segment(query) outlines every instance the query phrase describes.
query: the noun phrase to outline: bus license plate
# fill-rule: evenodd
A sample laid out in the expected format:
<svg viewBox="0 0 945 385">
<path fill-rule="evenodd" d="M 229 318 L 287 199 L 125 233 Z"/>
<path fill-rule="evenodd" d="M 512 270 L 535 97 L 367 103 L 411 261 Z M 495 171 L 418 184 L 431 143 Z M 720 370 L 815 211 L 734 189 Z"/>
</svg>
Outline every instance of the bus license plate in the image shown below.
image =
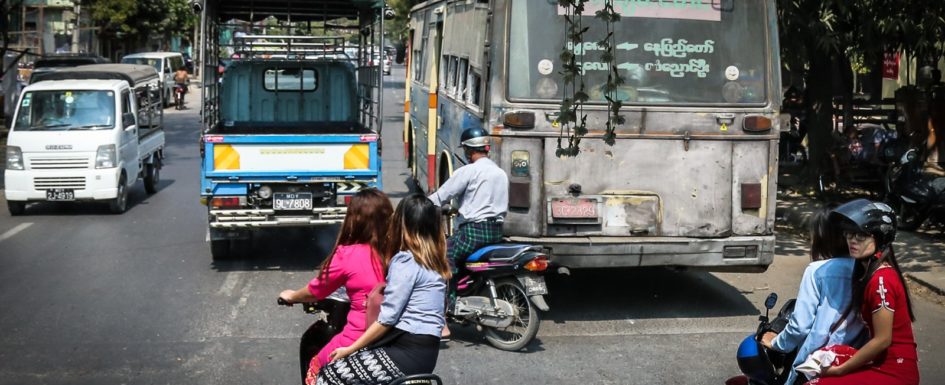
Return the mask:
<svg viewBox="0 0 945 385">
<path fill-rule="evenodd" d="M 525 288 L 526 292 L 526 295 L 542 295 L 547 294 L 547 289 L 545 281 L 542 276 L 532 275 L 522 275 L 518 277 L 520 281 Z"/>
<path fill-rule="evenodd" d="M 71 201 L 75 200 L 74 190 L 70 189 L 51 189 L 46 191 L 46 196 L 47 200 L 52 201 Z"/>
<path fill-rule="evenodd" d="M 273 204 L 273 210 L 312 210 L 313 207 L 312 202 L 312 193 L 275 193 L 273 196 L 274 199 Z"/>
<path fill-rule="evenodd" d="M 598 218 L 597 205 L 598 201 L 594 199 L 572 198 L 566 199 L 552 199 L 551 204 L 552 218 Z"/>
</svg>

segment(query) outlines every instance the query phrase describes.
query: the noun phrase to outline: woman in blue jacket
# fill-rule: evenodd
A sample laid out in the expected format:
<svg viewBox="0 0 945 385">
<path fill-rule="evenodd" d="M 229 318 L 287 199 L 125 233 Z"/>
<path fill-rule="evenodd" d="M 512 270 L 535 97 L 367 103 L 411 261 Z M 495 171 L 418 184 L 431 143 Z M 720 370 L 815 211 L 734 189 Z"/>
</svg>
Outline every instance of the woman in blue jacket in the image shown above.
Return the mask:
<svg viewBox="0 0 945 385">
<path fill-rule="evenodd" d="M 863 322 L 852 313 L 842 322 L 834 325 L 851 301 L 851 282 L 850 277 L 854 268 L 855 259 L 849 257 L 849 252 L 839 226 L 828 219 L 829 213 L 833 210 L 823 209 L 813 216 L 811 222 L 811 260 L 802 277 L 794 310 L 785 329 L 780 333 L 767 332 L 763 337 L 762 343 L 765 347 L 783 352 L 790 352 L 797 349 L 798 353 L 792 366 L 796 367 L 805 361 L 811 353 L 827 345 L 842 344 L 857 347 L 862 338 Z M 806 382 L 807 378 L 799 378 L 798 373 L 792 369 L 786 382 L 787 385 Z"/>
</svg>

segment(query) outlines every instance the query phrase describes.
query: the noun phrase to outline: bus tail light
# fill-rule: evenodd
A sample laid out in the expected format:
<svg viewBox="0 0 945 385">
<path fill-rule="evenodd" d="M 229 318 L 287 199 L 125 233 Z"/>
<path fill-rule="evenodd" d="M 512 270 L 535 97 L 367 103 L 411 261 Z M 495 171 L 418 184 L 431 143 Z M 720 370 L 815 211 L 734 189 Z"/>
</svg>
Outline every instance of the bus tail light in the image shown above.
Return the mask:
<svg viewBox="0 0 945 385">
<path fill-rule="evenodd" d="M 533 129 L 535 126 L 535 115 L 533 112 L 525 111 L 511 111 L 504 114 L 503 119 L 503 125 L 508 128 L 515 129 Z"/>
<path fill-rule="evenodd" d="M 762 116 L 745 116 L 743 126 L 744 131 L 748 132 L 759 133 L 770 131 L 772 127 L 772 122 L 769 118 Z"/>
<path fill-rule="evenodd" d="M 741 183 L 741 206 L 742 210 L 756 210 L 761 208 L 761 191 L 762 185 L 759 183 Z"/>
</svg>

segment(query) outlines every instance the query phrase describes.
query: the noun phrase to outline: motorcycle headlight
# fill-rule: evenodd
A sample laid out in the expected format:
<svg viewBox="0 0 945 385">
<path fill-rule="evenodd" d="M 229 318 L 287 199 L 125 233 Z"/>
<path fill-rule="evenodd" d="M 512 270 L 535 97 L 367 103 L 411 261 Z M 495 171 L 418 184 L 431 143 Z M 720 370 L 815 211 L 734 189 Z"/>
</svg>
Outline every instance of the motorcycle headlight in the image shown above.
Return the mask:
<svg viewBox="0 0 945 385">
<path fill-rule="evenodd" d="M 24 170 L 24 164 L 23 159 L 22 152 L 20 148 L 16 146 L 8 146 L 6 149 L 6 169 L 11 170 Z"/>
<path fill-rule="evenodd" d="M 116 148 L 114 144 L 110 144 L 108 145 L 102 145 L 98 147 L 96 157 L 96 162 L 95 167 L 98 169 L 109 168 L 113 168 L 117 166 L 116 158 L 117 156 L 116 152 Z"/>
<path fill-rule="evenodd" d="M 267 199 L 271 197 L 272 195 L 272 189 L 268 186 L 261 186 L 257 191 L 257 195 L 262 199 Z"/>
</svg>

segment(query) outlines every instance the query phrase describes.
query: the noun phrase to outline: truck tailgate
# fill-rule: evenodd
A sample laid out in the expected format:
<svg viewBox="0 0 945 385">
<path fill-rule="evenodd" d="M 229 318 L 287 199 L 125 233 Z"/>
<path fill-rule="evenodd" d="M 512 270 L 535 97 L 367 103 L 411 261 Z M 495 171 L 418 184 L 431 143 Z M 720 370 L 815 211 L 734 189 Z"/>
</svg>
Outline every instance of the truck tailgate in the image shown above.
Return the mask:
<svg viewBox="0 0 945 385">
<path fill-rule="evenodd" d="M 358 181 L 380 187 L 380 159 L 376 134 L 363 135 L 354 134 L 350 135 L 208 135 L 204 137 L 204 147 L 203 172 L 205 179 L 215 182 L 242 182 L 275 181 L 304 182 L 309 181 Z"/>
</svg>

